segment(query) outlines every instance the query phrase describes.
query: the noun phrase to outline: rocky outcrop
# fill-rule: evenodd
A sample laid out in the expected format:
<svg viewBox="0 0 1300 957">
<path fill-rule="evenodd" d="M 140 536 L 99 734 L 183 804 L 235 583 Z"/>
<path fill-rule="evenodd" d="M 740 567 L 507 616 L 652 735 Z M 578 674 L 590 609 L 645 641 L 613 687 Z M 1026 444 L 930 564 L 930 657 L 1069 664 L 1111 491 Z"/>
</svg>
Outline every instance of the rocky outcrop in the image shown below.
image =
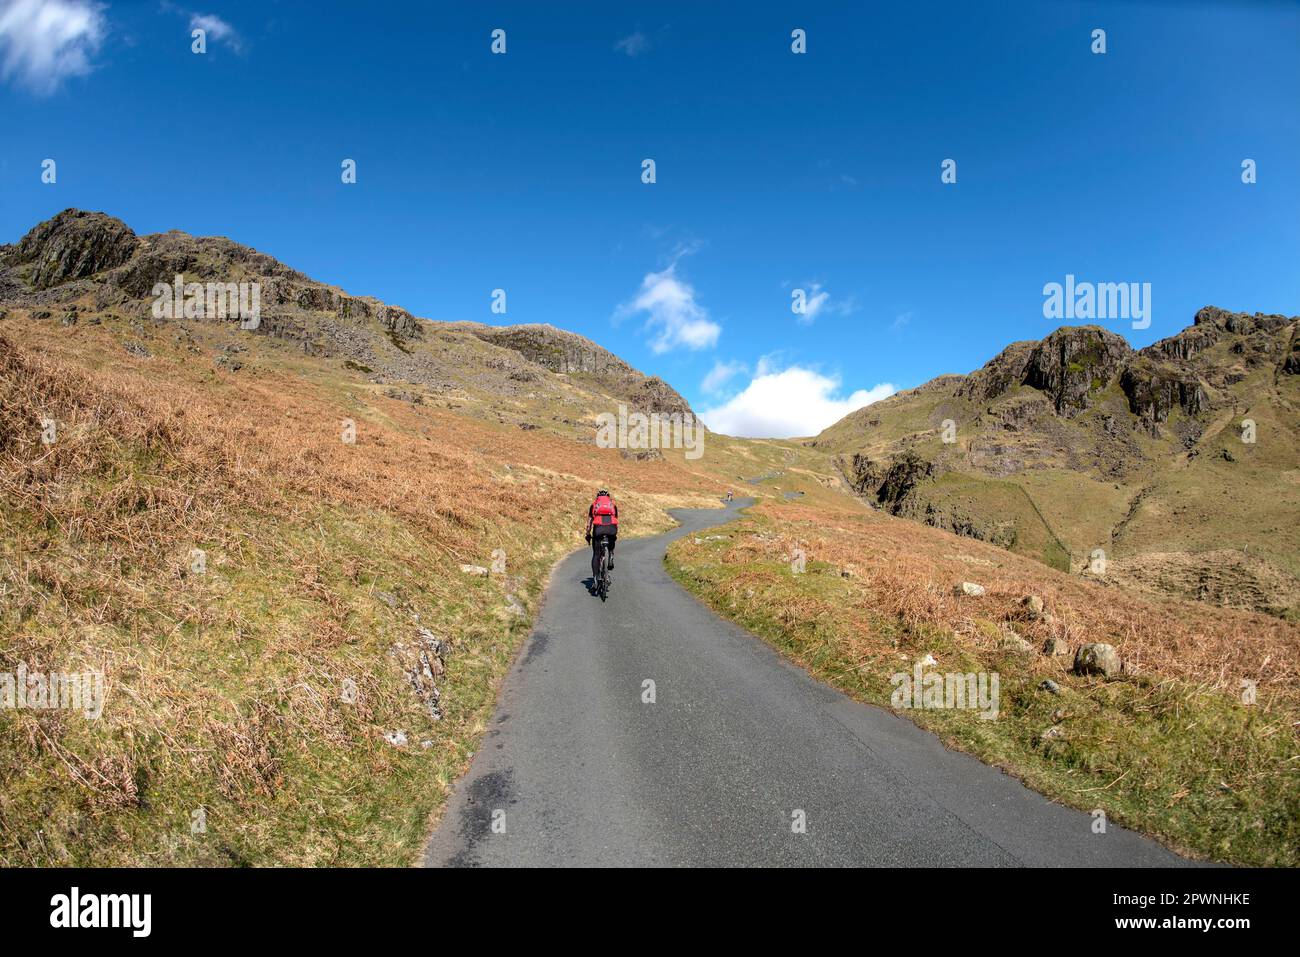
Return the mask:
<svg viewBox="0 0 1300 957">
<path fill-rule="evenodd" d="M 1057 412 L 1068 416 L 1088 408 L 1093 395 L 1102 390 L 1113 380 L 1132 351 L 1127 342 L 1116 334 L 1096 326 L 1061 328 L 1049 335 L 1031 353 L 1025 370 L 1024 383 L 1045 392 L 1052 398 Z"/>
<path fill-rule="evenodd" d="M 1279 357 L 1278 334 L 1298 319 L 1277 314 L 1248 314 L 1207 306 L 1197 312 L 1194 324 L 1135 353 L 1121 337 L 1098 326 L 1061 327 L 1040 342 L 1017 342 L 974 373 L 960 378 L 952 394 L 977 402 L 999 399 L 1024 384 L 1048 396 L 1057 415 L 1070 419 L 1093 405 L 1110 384 L 1118 380 L 1142 429 L 1152 433 L 1176 406 L 1195 416 L 1207 407 L 1206 381 L 1217 388 L 1241 381 L 1250 368 L 1275 364 L 1283 374 L 1300 374 L 1300 346 L 1294 328 Z M 1028 404 L 1022 407 L 990 407 L 987 414 L 1002 421 L 1003 427 L 1015 431 L 1034 418 L 1037 408 Z M 1230 351 L 1242 360 L 1232 366 L 1204 356 L 1220 343 L 1230 343 Z M 913 391 L 918 393 L 936 384 L 950 382 L 953 377 L 944 376 Z"/>
<path fill-rule="evenodd" d="M 530 361 L 539 364 L 553 372 L 565 374 L 588 373 L 602 375 L 612 373 L 624 375 L 635 371 L 627 363 L 584 337 L 561 330 L 548 324 L 525 324 L 502 327 L 495 327 L 475 324 L 472 328 L 473 333 L 486 341 L 512 349 Z"/>
<path fill-rule="evenodd" d="M 1129 409 L 1137 417 L 1144 428 L 1153 435 L 1158 434 L 1158 426 L 1167 421 L 1170 413 L 1174 408 L 1180 408 L 1189 415 L 1196 416 L 1207 406 L 1207 395 L 1196 375 L 1181 372 L 1175 368 L 1158 364 L 1142 356 L 1129 365 L 1121 375 L 1120 386 L 1128 400 Z"/>
<path fill-rule="evenodd" d="M 983 367 L 970 375 L 957 388 L 956 395 L 979 402 L 999 398 L 1021 385 L 1027 385 L 1048 395 L 1057 414 L 1072 416 L 1091 406 L 1093 397 L 1113 381 L 1132 352 L 1124 338 L 1097 326 L 1061 327 L 1039 342 L 1018 342 L 1008 347 Z"/>
<path fill-rule="evenodd" d="M 871 499 L 882 508 L 896 514 L 919 483 L 933 476 L 935 472 L 934 463 L 924 460 L 914 452 L 908 451 L 890 461 L 888 465 L 873 460 L 863 453 L 854 453 L 850 459 L 838 458 L 836 463 L 851 490 L 856 494 Z"/>
<path fill-rule="evenodd" d="M 545 324 L 525 324 L 501 327 L 467 323 L 462 326 L 484 341 L 513 350 L 525 359 L 557 374 L 588 376 L 613 396 L 625 399 L 631 410 L 670 414 L 691 414 L 692 410 L 684 398 L 659 377 L 645 376 L 615 355 L 582 336 Z"/>
<path fill-rule="evenodd" d="M 629 393 L 629 403 L 631 407 L 648 412 L 658 412 L 668 414 L 694 414 L 686 400 L 662 379 L 652 375 L 641 380 Z"/>
<path fill-rule="evenodd" d="M 1287 360 L 1287 342 L 1295 341 L 1289 336 L 1279 336 L 1289 325 L 1296 325 L 1296 318 L 1277 314 L 1231 312 L 1214 306 L 1207 306 L 1198 311 L 1193 325 L 1140 351 L 1139 355 L 1157 362 L 1170 364 L 1182 373 L 1194 372 L 1219 389 L 1242 380 L 1251 368 L 1277 366 L 1285 373 Z M 1209 351 L 1222 343 L 1238 361 L 1228 366 Z"/>
<path fill-rule="evenodd" d="M 156 248 L 146 247 L 140 254 L 111 277 L 110 282 L 131 298 L 148 299 L 156 283 L 171 284 L 176 276 L 190 274 L 198 264 L 198 257 L 195 251 L 168 247 Z"/>
<path fill-rule="evenodd" d="M 1294 321 L 1296 317 L 1274 314 L 1233 312 L 1214 306 L 1206 306 L 1197 312 L 1192 329 L 1200 327 L 1208 327 L 1218 329 L 1234 335 L 1248 335 L 1257 331 L 1275 332 Z"/>
<path fill-rule="evenodd" d="M 1207 311 L 1203 309 L 1198 315 L 1196 324 L 1183 330 L 1176 335 L 1159 341 L 1143 352 L 1156 352 L 1163 358 L 1181 362 L 1185 362 L 1219 342 L 1221 338 L 1221 329 L 1211 322 L 1201 322 L 1201 316 Z"/>
<path fill-rule="evenodd" d="M 69 209 L 30 230 L 7 255 L 7 264 L 13 266 L 33 264 L 30 279 L 31 288 L 42 290 L 122 265 L 133 256 L 139 241 L 134 232 L 122 222 L 103 213 Z"/>
<path fill-rule="evenodd" d="M 1031 355 L 1039 344 L 1033 341 L 1021 341 L 1009 346 L 978 370 L 965 377 L 956 390 L 957 395 L 977 401 L 984 401 L 1002 396 L 1024 382 Z"/>
<path fill-rule="evenodd" d="M 1046 397 L 1034 392 L 1023 396 L 1011 397 L 988 408 L 981 416 L 977 424 L 989 423 L 997 425 L 1001 430 L 1013 432 L 1023 431 L 1032 427 L 1054 412 L 1054 404 Z"/>
<path fill-rule="evenodd" d="M 920 482 L 935 476 L 935 464 L 923 459 L 914 452 L 908 451 L 903 453 L 892 461 L 876 493 L 876 497 L 883 507 L 895 512 Z"/>
<path fill-rule="evenodd" d="M 1300 375 L 1300 325 L 1293 331 L 1290 339 L 1289 346 L 1281 367 L 1282 374 Z"/>
<path fill-rule="evenodd" d="M 838 459 L 837 465 L 851 489 L 883 511 L 959 535 L 1009 548 L 1014 541 L 1016 529 L 1005 524 L 982 522 L 961 509 L 927 500 L 921 489 L 922 485 L 942 474 L 944 467 L 909 450 L 892 459 L 887 466 L 860 453 L 854 454 L 850 460 Z"/>
<path fill-rule="evenodd" d="M 837 463 L 849 486 L 856 494 L 874 496 L 884 479 L 885 471 L 882 465 L 873 461 L 867 456 L 861 453 L 854 453 L 850 460 L 838 459 Z"/>
</svg>

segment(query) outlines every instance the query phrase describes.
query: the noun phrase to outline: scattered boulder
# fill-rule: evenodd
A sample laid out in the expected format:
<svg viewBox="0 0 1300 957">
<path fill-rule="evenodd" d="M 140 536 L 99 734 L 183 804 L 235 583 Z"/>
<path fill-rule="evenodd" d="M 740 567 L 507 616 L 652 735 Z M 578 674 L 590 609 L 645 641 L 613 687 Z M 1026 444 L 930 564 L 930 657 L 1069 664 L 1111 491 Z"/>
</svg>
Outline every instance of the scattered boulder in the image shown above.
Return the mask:
<svg viewBox="0 0 1300 957">
<path fill-rule="evenodd" d="M 489 570 L 485 567 L 477 565 L 467 564 L 461 564 L 459 567 L 462 572 L 473 576 L 486 577 L 490 574 Z"/>
<path fill-rule="evenodd" d="M 127 353 L 138 358 L 145 359 L 152 358 L 152 353 L 141 343 L 134 341 L 129 341 L 124 344 L 124 348 Z"/>
<path fill-rule="evenodd" d="M 656 448 L 649 448 L 640 450 L 622 449 L 620 453 L 623 458 L 638 461 L 652 461 L 664 459 L 660 450 Z"/>
<path fill-rule="evenodd" d="M 1044 602 L 1041 596 L 1035 595 L 1026 595 L 1022 601 L 1026 616 L 1030 620 L 1036 620 L 1042 617 L 1044 612 Z"/>
<path fill-rule="evenodd" d="M 1042 732 L 1040 736 L 1041 740 L 1048 741 L 1061 739 L 1065 737 L 1064 729 L 1058 725 L 1055 725 Z"/>
<path fill-rule="evenodd" d="M 986 591 L 985 587 L 976 583 L 963 581 L 956 586 L 954 590 L 957 595 L 963 595 L 975 597 L 979 597 L 985 595 Z"/>
<path fill-rule="evenodd" d="M 1083 644 L 1076 653 L 1073 670 L 1082 675 L 1092 675 L 1099 674 L 1108 678 L 1118 675 L 1122 668 L 1122 662 L 1115 648 L 1107 643 L 1093 643 Z"/>
<path fill-rule="evenodd" d="M 384 733 L 384 739 L 390 744 L 396 747 L 406 747 L 408 743 L 408 738 L 404 731 L 398 730 Z"/>
<path fill-rule="evenodd" d="M 420 394 L 405 390 L 393 387 L 386 390 L 384 394 L 388 397 L 416 405 L 423 404 L 423 398 Z"/>
<path fill-rule="evenodd" d="M 1040 683 L 1039 688 L 1054 695 L 1059 695 L 1061 691 L 1059 684 L 1051 679 L 1046 679 Z"/>
<path fill-rule="evenodd" d="M 1001 638 L 998 646 L 1003 649 L 1028 654 L 1033 652 L 1033 646 L 1016 632 L 1009 625 L 1002 625 L 1001 630 Z"/>
<path fill-rule="evenodd" d="M 1044 642 L 1042 650 L 1043 654 L 1054 657 L 1069 655 L 1069 650 L 1068 643 L 1063 639 L 1053 636 L 1047 638 Z"/>
</svg>

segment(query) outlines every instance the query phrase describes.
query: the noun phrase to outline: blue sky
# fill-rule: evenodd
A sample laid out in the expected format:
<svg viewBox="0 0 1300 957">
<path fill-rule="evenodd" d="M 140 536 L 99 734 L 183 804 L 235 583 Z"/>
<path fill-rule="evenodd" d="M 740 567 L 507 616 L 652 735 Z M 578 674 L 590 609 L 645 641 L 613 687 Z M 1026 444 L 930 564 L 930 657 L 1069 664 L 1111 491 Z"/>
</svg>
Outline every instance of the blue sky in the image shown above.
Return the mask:
<svg viewBox="0 0 1300 957">
<path fill-rule="evenodd" d="M 1151 326 L 1135 332 L 1127 319 L 1099 320 L 1139 346 L 1182 329 L 1200 306 L 1300 313 L 1300 4 L 1260 2 L 1194 3 L 765 4 L 229 3 L 0 0 L 0 241 L 14 241 L 35 223 L 69 206 L 106 210 L 142 233 L 172 229 L 231 237 L 356 294 L 371 294 L 433 319 L 552 323 L 588 336 L 678 388 L 715 428 L 750 434 L 810 434 L 869 398 L 980 365 L 1010 341 L 1040 337 L 1061 323 L 1043 317 L 1043 285 L 1065 280 L 1151 283 Z M 192 25 L 208 26 L 208 52 L 191 53 Z M 792 290 L 803 289 L 813 313 L 792 314 Z M 495 288 L 507 291 L 507 315 L 489 311 Z M 339 181 L 344 158 L 357 161 L 357 183 Z M 57 183 L 41 183 L 43 159 L 57 160 Z M 506 54 L 492 54 L 490 33 L 506 30 Z M 793 29 L 806 30 L 807 53 L 791 52 Z M 940 182 L 943 160 L 956 160 L 957 182 Z M 1255 160 L 1257 183 L 1242 183 L 1242 160 Z M 643 159 L 655 160 L 656 183 L 642 183 Z M 1107 52 L 1091 52 L 1100 27 Z"/>
</svg>

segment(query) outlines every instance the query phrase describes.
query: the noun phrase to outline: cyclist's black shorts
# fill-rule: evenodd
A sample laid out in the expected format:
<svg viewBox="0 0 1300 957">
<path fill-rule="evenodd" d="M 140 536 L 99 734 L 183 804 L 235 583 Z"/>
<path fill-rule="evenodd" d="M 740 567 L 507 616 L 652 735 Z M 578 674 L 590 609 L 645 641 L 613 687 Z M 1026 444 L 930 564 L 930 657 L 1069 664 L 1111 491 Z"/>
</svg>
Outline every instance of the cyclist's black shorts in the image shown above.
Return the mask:
<svg viewBox="0 0 1300 957">
<path fill-rule="evenodd" d="M 608 525 L 593 526 L 592 533 L 592 553 L 591 566 L 593 578 L 599 574 L 599 565 L 602 539 L 606 541 L 611 552 L 615 549 L 617 534 L 617 526 Z"/>
</svg>

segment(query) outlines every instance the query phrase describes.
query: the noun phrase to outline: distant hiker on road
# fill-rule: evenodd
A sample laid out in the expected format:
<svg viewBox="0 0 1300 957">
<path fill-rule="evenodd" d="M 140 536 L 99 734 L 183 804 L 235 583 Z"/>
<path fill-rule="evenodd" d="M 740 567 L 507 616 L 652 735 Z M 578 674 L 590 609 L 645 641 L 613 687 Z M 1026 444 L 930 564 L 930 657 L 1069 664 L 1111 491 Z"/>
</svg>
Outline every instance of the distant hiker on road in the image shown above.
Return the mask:
<svg viewBox="0 0 1300 957">
<path fill-rule="evenodd" d="M 609 553 L 608 567 L 612 569 L 614 565 L 613 555 L 618 531 L 618 508 L 609 492 L 601 488 L 590 506 L 586 532 L 586 540 L 592 547 L 592 557 L 591 562 L 593 581 L 600 574 L 599 565 L 601 550 L 601 538 L 607 538 Z"/>
</svg>

